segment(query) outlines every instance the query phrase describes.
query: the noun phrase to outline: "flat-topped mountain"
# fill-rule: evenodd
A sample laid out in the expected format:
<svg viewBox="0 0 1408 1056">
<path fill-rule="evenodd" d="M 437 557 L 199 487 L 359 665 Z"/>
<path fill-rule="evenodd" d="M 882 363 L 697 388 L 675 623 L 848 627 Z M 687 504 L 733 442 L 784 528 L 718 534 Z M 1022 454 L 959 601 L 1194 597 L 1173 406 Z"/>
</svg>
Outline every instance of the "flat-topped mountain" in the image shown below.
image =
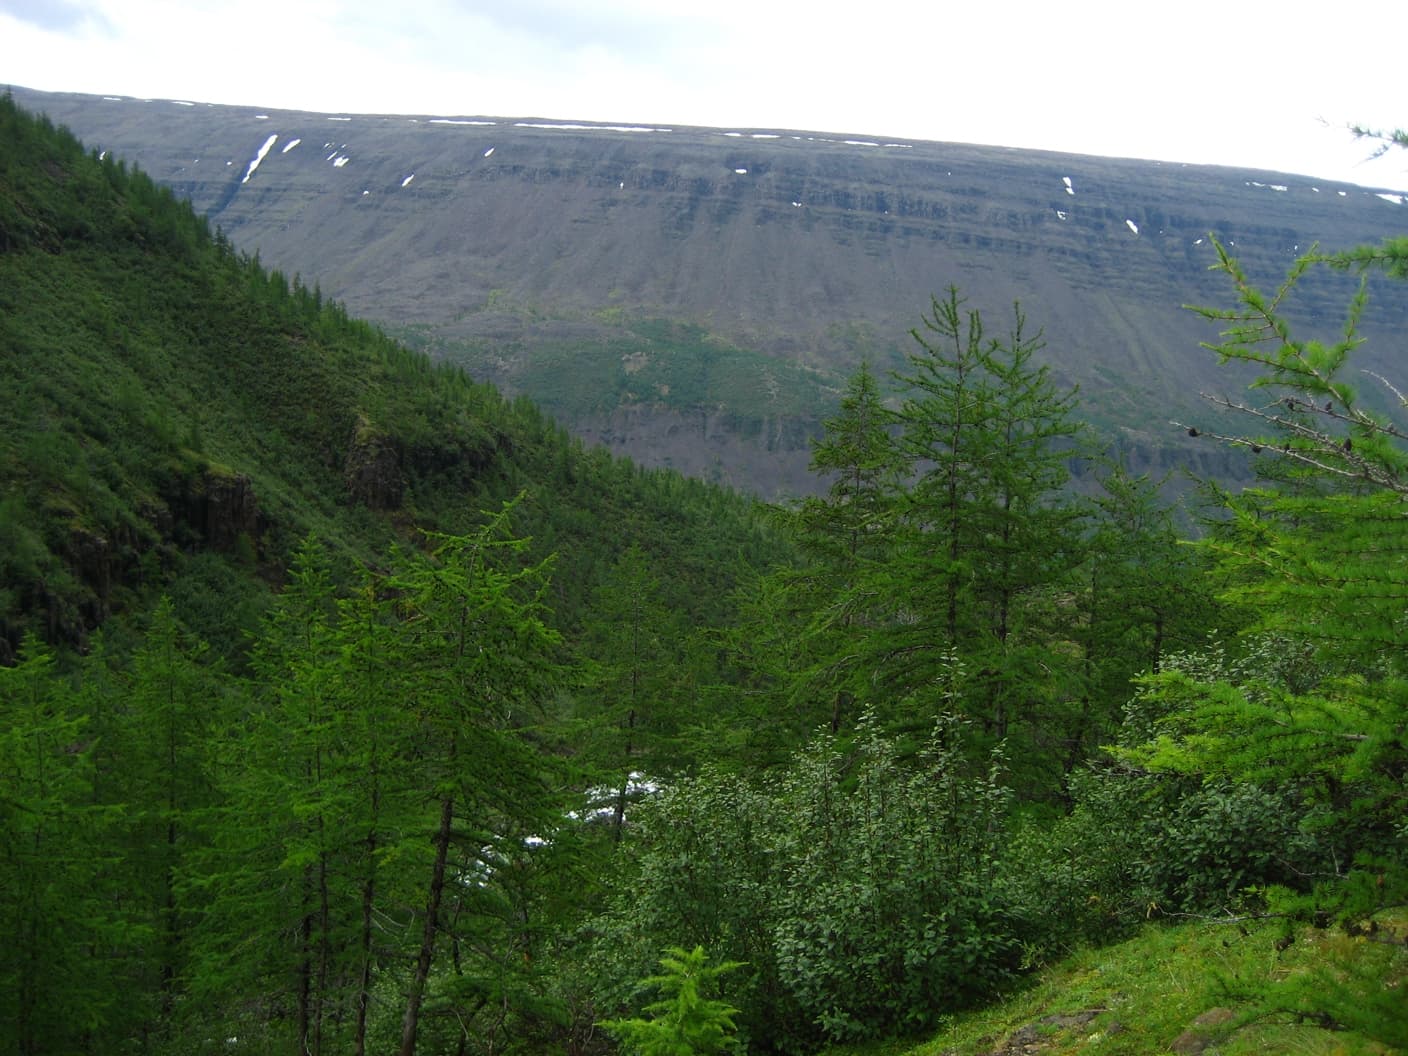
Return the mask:
<svg viewBox="0 0 1408 1056">
<path fill-rule="evenodd" d="M 1168 419 L 1201 413 L 1198 391 L 1239 386 L 1198 343 L 1216 338 L 1216 329 L 1181 306 L 1231 302 L 1226 277 L 1211 273 L 1210 232 L 1232 247 L 1254 277 L 1272 284 L 1314 242 L 1330 249 L 1379 240 L 1408 224 L 1401 197 L 1352 185 L 1246 170 L 772 129 L 668 128 L 493 117 L 327 114 L 13 90 L 16 101 L 67 126 L 93 149 L 115 153 L 188 198 L 236 244 L 419 347 L 463 362 L 472 372 L 539 401 L 575 432 L 649 464 L 665 464 L 772 495 L 809 490 L 808 447 L 845 377 L 865 358 L 882 370 L 899 365 L 931 294 L 955 284 L 996 331 L 1006 329 L 1014 300 L 1047 336 L 1046 358 L 1063 382 L 1081 385 L 1083 412 L 1129 451 L 1136 467 L 1192 463 L 1205 471 L 1238 472 L 1217 449 L 1189 444 Z M 1301 319 L 1327 337 L 1338 333 L 1346 284 L 1327 280 L 1301 300 Z M 1382 331 L 1408 321 L 1408 296 L 1387 284 L 1375 288 L 1370 323 Z"/>
</svg>

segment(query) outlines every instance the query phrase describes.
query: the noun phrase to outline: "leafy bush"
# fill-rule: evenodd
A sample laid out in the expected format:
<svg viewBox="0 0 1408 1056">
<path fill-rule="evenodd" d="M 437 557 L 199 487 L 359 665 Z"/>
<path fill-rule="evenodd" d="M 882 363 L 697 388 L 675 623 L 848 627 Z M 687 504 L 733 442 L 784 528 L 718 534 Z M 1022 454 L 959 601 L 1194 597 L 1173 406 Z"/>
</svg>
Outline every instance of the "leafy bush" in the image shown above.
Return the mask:
<svg viewBox="0 0 1408 1056">
<path fill-rule="evenodd" d="M 740 1033 L 763 1048 L 795 1052 L 826 1040 L 853 1040 L 930 1027 L 940 1015 L 989 995 L 1018 969 L 1022 944 L 1018 907 L 997 875 L 1010 797 L 1001 782 L 1002 762 L 996 754 L 982 770 L 965 762 L 961 721 L 947 718 L 938 724 L 915 765 L 905 762 L 900 746 L 867 723 L 850 752 L 829 735 L 818 738 L 772 783 L 758 789 L 716 770 L 679 783 L 641 811 L 638 878 L 621 892 L 608 927 L 612 945 L 644 949 L 682 938 L 747 963 L 722 995 L 740 1006 Z"/>
<path fill-rule="evenodd" d="M 1034 966 L 1065 954 L 1087 942 L 1106 942 L 1123 936 L 1148 916 L 1159 895 L 1149 885 L 1146 862 L 1144 787 L 1148 781 L 1140 776 L 1107 769 L 1080 771 L 1070 777 L 1071 811 L 1056 818 L 1030 818 L 1015 826 L 1006 846 L 1001 872 L 1010 900 L 1021 909 L 1024 962 Z"/>
<path fill-rule="evenodd" d="M 1234 906 L 1248 889 L 1273 883 L 1296 884 L 1319 858 L 1317 843 L 1307 826 L 1308 813 L 1290 792 L 1263 789 L 1253 785 L 1219 781 L 1209 783 L 1176 798 L 1165 812 L 1153 814 L 1146 825 L 1146 858 L 1150 886 L 1162 896 L 1168 908 L 1192 911 Z"/>
</svg>

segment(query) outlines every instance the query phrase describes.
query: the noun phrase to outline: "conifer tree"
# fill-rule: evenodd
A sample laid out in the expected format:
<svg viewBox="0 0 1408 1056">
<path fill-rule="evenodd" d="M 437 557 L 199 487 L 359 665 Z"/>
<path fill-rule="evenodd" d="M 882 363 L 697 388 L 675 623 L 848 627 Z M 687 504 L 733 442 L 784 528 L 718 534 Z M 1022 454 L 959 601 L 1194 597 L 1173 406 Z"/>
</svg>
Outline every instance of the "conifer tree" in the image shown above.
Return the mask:
<svg viewBox="0 0 1408 1056">
<path fill-rule="evenodd" d="M 400 594 L 396 650 L 403 704 L 414 718 L 421 779 L 434 807 L 430 845 L 417 854 L 425 871 L 419 945 L 407 986 L 400 1045 L 401 1056 L 414 1056 L 432 966 L 446 926 L 447 882 L 489 867 L 481 850 L 502 838 L 505 817 L 546 825 L 550 817 L 539 759 L 517 732 L 553 678 L 553 654 L 559 638 L 542 622 L 542 594 L 546 585 L 547 563 L 523 566 L 517 560 L 529 542 L 509 533 L 509 506 L 469 536 L 436 536 L 437 547 L 430 559 L 415 561 L 393 581 Z"/>
<path fill-rule="evenodd" d="M 613 772 L 617 790 L 613 819 L 614 838 L 619 842 L 633 773 L 658 771 L 658 764 L 670 762 L 669 740 L 677 719 L 671 699 L 678 675 L 675 620 L 662 599 L 661 583 L 651 570 L 646 553 L 638 544 L 632 544 L 621 554 L 598 587 L 585 643 L 591 662 L 588 690 L 598 698 L 614 744 L 601 761 Z"/>
<path fill-rule="evenodd" d="M 1224 360 L 1253 364 L 1262 371 L 1252 389 L 1272 394 L 1266 403 L 1219 397 L 1212 402 L 1241 416 L 1248 430 L 1197 430 L 1276 464 L 1280 482 L 1222 496 L 1227 514 L 1205 543 L 1246 641 L 1284 656 L 1305 655 L 1307 663 L 1256 666 L 1247 673 L 1224 665 L 1209 678 L 1174 670 L 1152 682 L 1147 693 L 1164 712 L 1151 740 L 1127 755 L 1148 766 L 1242 781 L 1294 784 L 1335 811 L 1342 855 L 1391 853 L 1401 863 L 1404 854 L 1408 723 L 1408 628 L 1402 616 L 1408 603 L 1403 527 L 1408 488 L 1408 429 L 1402 418 L 1408 403 L 1395 382 L 1370 371 L 1359 372 L 1389 397 L 1377 405 L 1361 396 L 1350 368 L 1360 356 L 1359 322 L 1368 305 L 1369 273 L 1376 268 L 1398 275 L 1408 257 L 1408 240 L 1390 240 L 1383 245 L 1328 256 L 1315 250 L 1299 259 L 1274 295 L 1254 287 L 1231 254 L 1214 241 L 1220 267 L 1231 279 L 1236 304 L 1200 312 L 1226 325 L 1219 341 L 1208 343 Z M 1285 314 L 1298 284 L 1310 270 L 1326 266 L 1361 270 L 1340 333 L 1330 342 L 1301 338 Z"/>
<path fill-rule="evenodd" d="M 1206 581 L 1206 571 L 1193 548 L 1183 543 L 1175 525 L 1173 508 L 1160 499 L 1160 483 L 1147 475 L 1134 476 L 1118 461 L 1098 476 L 1100 490 L 1091 496 L 1083 563 L 1074 583 L 1081 611 L 1073 636 L 1080 648 L 1082 695 L 1070 728 L 1065 767 L 1068 771 L 1108 741 L 1133 690 L 1133 677 L 1159 671 L 1166 654 L 1200 647 L 1215 624 L 1215 605 Z"/>
<path fill-rule="evenodd" d="M 219 790 L 211 770 L 224 700 L 219 678 L 206 666 L 208 647 L 181 627 L 169 598 L 163 597 L 154 611 L 145 639 L 132 658 L 114 754 L 123 761 L 123 781 L 117 790 L 126 807 L 129 830 L 123 851 L 132 865 L 133 892 L 154 928 L 147 984 L 159 997 L 159 1018 L 166 1029 L 174 1027 L 177 1008 L 188 984 L 189 933 L 201 902 L 199 892 L 185 883 L 193 854 L 206 846 L 208 812 L 219 803 Z"/>
<path fill-rule="evenodd" d="M 349 1024 L 356 991 L 353 941 L 360 900 L 356 889 L 363 818 L 355 788 L 366 778 L 360 764 L 358 713 L 343 649 L 326 552 L 311 537 L 302 544 L 290 569 L 289 582 L 260 629 L 249 663 L 254 676 L 242 707 L 231 715 L 217 769 L 223 800 L 213 818 L 211 843 L 192 868 L 202 886 L 218 896 L 202 915 L 194 937 L 193 993 L 210 1009 L 237 1002 L 264 1006 L 278 1031 L 277 1007 L 291 1006 L 293 1044 L 310 1055 L 344 1048 L 347 1035 L 331 1036 L 330 1023 Z"/>
<path fill-rule="evenodd" d="M 824 423 L 824 436 L 814 445 L 811 468 L 828 483 L 826 494 L 804 500 L 796 514 L 797 540 L 812 562 L 789 579 L 798 607 L 805 613 L 807 658 L 793 693 L 829 698 L 829 722 L 833 732 L 839 731 L 844 718 L 854 718 L 865 704 L 870 673 L 863 661 L 871 635 L 894 616 L 888 592 L 877 590 L 877 580 L 893 552 L 908 464 L 896 444 L 894 414 L 887 407 L 868 363 L 847 384 L 838 414 Z"/>
<path fill-rule="evenodd" d="M 152 928 L 121 905 L 125 896 L 115 859 L 118 809 L 94 801 L 93 741 L 84 716 L 75 708 L 68 683 L 55 674 L 53 653 L 34 636 L 27 636 L 14 667 L 0 666 L 0 937 L 0 1048 L 25 1055 L 61 1051 L 116 1052 L 122 1037 L 141 1028 L 150 1009 L 128 966 L 135 950 L 151 937 Z"/>
<path fill-rule="evenodd" d="M 697 945 L 691 952 L 677 947 L 666 950 L 660 962 L 663 973 L 643 980 L 646 985 L 657 987 L 661 992 L 661 999 L 645 1008 L 652 1017 L 610 1021 L 601 1025 L 625 1043 L 628 1052 L 641 1056 L 713 1056 L 738 1048 L 734 1018 L 738 1011 L 726 1002 L 710 996 L 720 976 L 743 966 L 735 961 L 711 966 L 703 947 Z"/>
<path fill-rule="evenodd" d="M 909 388 L 899 413 L 900 449 L 918 475 L 904 502 L 896 560 L 881 587 L 898 599 L 901 611 L 878 674 L 900 694 L 962 691 L 966 707 L 991 737 L 1004 738 L 1015 720 L 1030 734 L 1072 697 L 1069 661 L 1052 644 L 1058 632 L 1052 594 L 1078 562 L 1080 527 L 1077 511 L 1061 494 L 1083 430 L 1074 418 L 1075 392 L 1058 388 L 1047 367 L 1033 362 L 1044 341 L 1030 332 L 1019 306 L 1009 331 L 1001 337 L 989 336 L 979 310 L 967 308 L 954 288 L 943 298 L 934 298 L 920 328 L 912 331 L 918 349 L 910 354 L 910 371 L 897 379 Z"/>
</svg>

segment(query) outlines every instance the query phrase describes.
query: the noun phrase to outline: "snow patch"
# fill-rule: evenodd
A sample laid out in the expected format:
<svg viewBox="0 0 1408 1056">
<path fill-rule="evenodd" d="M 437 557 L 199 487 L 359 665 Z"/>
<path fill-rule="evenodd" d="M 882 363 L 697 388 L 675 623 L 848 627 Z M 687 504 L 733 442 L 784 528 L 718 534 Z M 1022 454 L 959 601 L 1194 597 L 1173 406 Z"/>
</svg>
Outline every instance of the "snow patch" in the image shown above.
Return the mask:
<svg viewBox="0 0 1408 1056">
<path fill-rule="evenodd" d="M 255 115 L 255 120 L 268 120 L 269 116 L 265 114 Z"/>
<path fill-rule="evenodd" d="M 369 190 L 365 190 L 362 192 L 362 196 L 367 196 L 371 193 L 370 192 Z"/>
<path fill-rule="evenodd" d="M 350 122 L 353 118 L 345 116 L 330 116 L 327 120 L 341 122 Z"/>
<path fill-rule="evenodd" d="M 282 148 L 281 153 L 286 154 L 302 142 L 300 138 L 295 138 L 288 143 Z"/>
<path fill-rule="evenodd" d="M 621 181 L 619 185 L 619 190 L 624 190 L 624 181 Z"/>
<path fill-rule="evenodd" d="M 109 96 L 105 96 L 102 98 L 106 101 L 123 101 L 122 97 Z"/>
<path fill-rule="evenodd" d="M 404 188 L 410 184 L 414 178 L 415 174 L 413 173 L 405 177 L 401 182 L 401 187 Z"/>
<path fill-rule="evenodd" d="M 334 168 L 340 168 L 345 166 L 350 159 L 345 155 L 337 156 L 333 161 Z"/>
<path fill-rule="evenodd" d="M 732 138 L 741 138 L 743 135 L 743 133 L 735 131 L 731 131 L 723 133 L 725 137 Z"/>
<path fill-rule="evenodd" d="M 1073 196 L 1075 193 L 1073 188 L 1072 179 L 1068 176 L 1063 176 L 1062 180 L 1067 194 Z"/>
<path fill-rule="evenodd" d="M 673 129 L 644 126 L 596 125 L 561 123 L 548 123 L 516 122 L 513 127 L 553 130 L 586 131 L 610 131 L 632 133 L 669 132 Z"/>
<path fill-rule="evenodd" d="M 1398 205 L 1403 205 L 1405 196 L 1401 194 L 1380 192 L 1376 194 L 1376 197 Z"/>
<path fill-rule="evenodd" d="M 748 168 L 735 168 L 734 170 L 735 174 L 742 175 L 746 175 L 748 172 Z"/>
<path fill-rule="evenodd" d="M 491 126 L 497 124 L 495 121 L 483 120 L 453 119 L 438 118 L 434 119 L 429 119 L 428 123 L 437 124 L 467 126 Z"/>
<path fill-rule="evenodd" d="M 172 100 L 173 104 L 182 106 L 193 107 L 196 105 L 194 102 L 185 101 L 181 100 Z"/>
<path fill-rule="evenodd" d="M 842 144 L 852 146 L 877 147 L 881 145 L 875 141 L 857 140 L 844 140 Z"/>
<path fill-rule="evenodd" d="M 490 157 L 494 152 L 496 148 L 491 146 L 484 152 L 482 156 L 486 158 Z"/>
<path fill-rule="evenodd" d="M 1064 221 L 1068 219 L 1068 214 L 1062 210 L 1055 210 L 1056 214 L 1060 220 Z"/>
<path fill-rule="evenodd" d="M 754 133 L 751 138 L 758 139 L 777 139 L 781 138 L 779 134 L 761 133 Z"/>
<path fill-rule="evenodd" d="M 1336 193 L 1341 197 L 1347 196 L 1347 192 L 1343 190 L 1340 190 Z"/>
<path fill-rule="evenodd" d="M 1132 219 L 1126 219 L 1125 223 L 1132 233 L 1137 236 L 1139 233 L 1139 227 Z"/>
<path fill-rule="evenodd" d="M 803 203 L 799 201 L 794 201 L 791 203 L 793 207 L 801 208 Z"/>
<path fill-rule="evenodd" d="M 273 133 L 266 140 L 250 163 L 241 183 L 247 183 L 262 161 L 277 141 L 278 135 Z"/>
</svg>

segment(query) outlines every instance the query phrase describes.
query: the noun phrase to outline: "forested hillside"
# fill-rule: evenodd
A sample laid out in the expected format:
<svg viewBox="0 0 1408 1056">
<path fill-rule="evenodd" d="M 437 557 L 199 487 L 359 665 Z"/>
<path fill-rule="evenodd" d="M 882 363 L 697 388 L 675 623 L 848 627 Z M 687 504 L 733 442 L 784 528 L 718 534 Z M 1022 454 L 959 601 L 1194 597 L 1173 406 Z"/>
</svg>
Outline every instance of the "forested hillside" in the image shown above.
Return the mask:
<svg viewBox="0 0 1408 1056">
<path fill-rule="evenodd" d="M 1402 512 L 1408 456 L 1396 379 L 1357 374 L 1358 332 L 1384 273 L 1403 273 L 1401 243 L 1298 264 L 1364 275 L 1362 295 L 1306 342 L 1283 312 L 1299 288 L 1262 294 L 1222 250 L 1226 296 L 1208 324 L 1222 355 L 1264 375 L 1271 395 L 1186 426 L 1189 441 L 1224 446 L 1262 471 L 1263 488 L 1205 497 L 1201 543 L 1186 543 L 1154 480 L 1110 459 L 1084 422 L 1078 394 L 1040 359 L 1039 322 L 946 288 L 915 308 L 911 346 L 893 378 L 861 366 L 811 452 L 816 497 L 777 509 L 581 447 L 536 412 L 398 345 L 301 282 L 264 269 L 143 174 L 5 101 L 0 101 L 0 641 L 0 1046 L 26 1052 L 792 1053 L 925 1033 L 1020 986 L 1036 965 L 1188 916 L 1271 921 L 1351 936 L 1360 954 L 1300 958 L 1294 971 L 1232 981 L 1254 1017 L 1304 1022 L 1363 1053 L 1403 1047 L 1404 941 L 1383 909 L 1408 901 Z M 1155 1026 L 1141 1051 L 1172 1044 Z"/>
</svg>

